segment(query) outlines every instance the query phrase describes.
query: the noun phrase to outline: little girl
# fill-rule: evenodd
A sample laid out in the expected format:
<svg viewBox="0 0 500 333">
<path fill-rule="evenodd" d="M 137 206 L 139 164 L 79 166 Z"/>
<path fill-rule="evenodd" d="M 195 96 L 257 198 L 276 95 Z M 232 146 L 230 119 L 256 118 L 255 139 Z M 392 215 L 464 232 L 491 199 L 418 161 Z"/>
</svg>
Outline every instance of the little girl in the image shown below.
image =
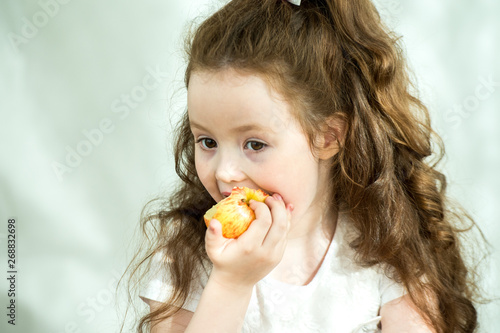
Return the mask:
<svg viewBox="0 0 500 333">
<path fill-rule="evenodd" d="M 144 267 L 142 298 L 152 310 L 139 321 L 138 332 L 405 332 L 473 332 L 477 326 L 476 311 L 472 301 L 474 288 L 460 251 L 455 223 L 465 220 L 446 205 L 444 176 L 430 164 L 432 131 L 427 110 L 410 91 L 411 87 L 403 58 L 395 38 L 384 28 L 374 7 L 368 0 L 233 0 L 202 23 L 190 38 L 185 82 L 188 91 L 187 110 L 179 125 L 175 150 L 176 171 L 182 181 L 166 206 L 143 217 L 143 228 L 155 233 L 146 233 L 147 253 L 138 259 L 132 275 Z M 264 203 L 251 201 L 257 218 L 237 240 L 223 238 L 219 221 L 212 220 L 208 230 L 202 220 L 205 211 L 228 195 L 235 186 L 261 189 L 270 195 Z"/>
</svg>

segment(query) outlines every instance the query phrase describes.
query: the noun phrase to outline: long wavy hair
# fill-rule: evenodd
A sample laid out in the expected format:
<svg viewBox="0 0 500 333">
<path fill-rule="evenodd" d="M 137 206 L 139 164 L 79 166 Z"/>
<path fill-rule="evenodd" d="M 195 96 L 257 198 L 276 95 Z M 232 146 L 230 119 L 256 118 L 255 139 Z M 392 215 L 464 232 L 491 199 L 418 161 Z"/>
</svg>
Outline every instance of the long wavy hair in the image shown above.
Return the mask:
<svg viewBox="0 0 500 333">
<path fill-rule="evenodd" d="M 460 244 L 459 233 L 474 225 L 474 221 L 466 214 L 450 205 L 445 194 L 447 180 L 436 168 L 444 153 L 441 140 L 432 130 L 428 110 L 418 98 L 397 37 L 384 26 L 376 9 L 369 0 L 303 0 L 300 6 L 277 0 L 232 0 L 192 31 L 186 40 L 187 68 L 184 79 L 187 88 L 192 73 L 198 71 L 217 71 L 229 68 L 259 75 L 290 102 L 295 116 L 307 134 L 314 150 L 314 136 L 325 121 L 332 117 L 341 117 L 346 125 L 345 138 L 331 165 L 332 203 L 349 212 L 351 222 L 360 235 L 351 244 L 361 265 L 383 264 L 393 269 L 391 277 L 405 286 L 412 300 L 436 332 L 474 332 L 477 326 L 477 315 L 473 301 L 478 289 L 472 278 L 475 272 L 468 267 Z M 171 316 L 183 305 L 201 268 L 210 267 L 204 245 L 205 227 L 201 217 L 215 202 L 202 185 L 196 173 L 194 161 L 194 144 L 186 112 L 177 126 L 175 148 L 175 169 L 181 181 L 168 200 L 155 200 L 146 205 L 141 217 L 144 244 L 128 268 L 130 274 L 129 285 L 137 286 L 151 268 L 151 259 L 158 253 L 167 254 L 162 264 L 170 272 L 174 291 L 160 309 L 142 316 L 137 327 L 139 333 L 149 330 L 154 322 Z"/>
</svg>

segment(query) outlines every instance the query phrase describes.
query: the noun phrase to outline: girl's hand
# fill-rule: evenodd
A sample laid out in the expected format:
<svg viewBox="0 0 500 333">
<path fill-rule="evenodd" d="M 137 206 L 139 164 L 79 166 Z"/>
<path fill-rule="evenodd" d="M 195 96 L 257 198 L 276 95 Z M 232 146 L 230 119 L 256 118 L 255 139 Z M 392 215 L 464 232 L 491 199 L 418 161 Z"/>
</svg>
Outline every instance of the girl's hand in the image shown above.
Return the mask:
<svg viewBox="0 0 500 333">
<path fill-rule="evenodd" d="M 228 239 L 223 237 L 221 225 L 219 221 L 215 219 L 211 220 L 207 230 L 205 240 L 207 253 L 213 264 L 213 268 L 210 278 L 225 286 L 236 288 L 247 287 L 252 287 L 272 270 L 281 260 L 284 252 L 293 207 L 290 203 L 286 208 L 282 198 L 278 193 L 265 199 L 264 203 L 253 200 L 248 204 L 255 212 L 256 218 L 245 232 L 238 239 Z"/>
</svg>

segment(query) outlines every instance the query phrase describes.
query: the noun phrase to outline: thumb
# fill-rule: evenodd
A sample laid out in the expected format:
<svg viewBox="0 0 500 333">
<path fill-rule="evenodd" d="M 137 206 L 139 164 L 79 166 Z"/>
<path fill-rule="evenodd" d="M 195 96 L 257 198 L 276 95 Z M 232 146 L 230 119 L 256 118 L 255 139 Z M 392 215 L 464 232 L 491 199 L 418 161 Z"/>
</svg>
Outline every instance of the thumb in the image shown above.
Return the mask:
<svg viewBox="0 0 500 333">
<path fill-rule="evenodd" d="M 221 251 L 224 247 L 226 240 L 222 235 L 222 226 L 220 222 L 216 219 L 212 219 L 209 224 L 206 234 L 205 239 L 205 244 L 207 253 L 212 253 L 215 251 Z"/>
</svg>

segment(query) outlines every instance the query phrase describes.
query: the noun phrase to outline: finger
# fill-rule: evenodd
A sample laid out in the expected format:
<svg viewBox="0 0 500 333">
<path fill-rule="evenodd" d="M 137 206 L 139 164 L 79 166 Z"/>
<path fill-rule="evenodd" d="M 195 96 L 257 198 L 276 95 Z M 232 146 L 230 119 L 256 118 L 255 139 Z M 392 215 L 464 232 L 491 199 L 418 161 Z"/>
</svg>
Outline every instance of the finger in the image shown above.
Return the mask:
<svg viewBox="0 0 500 333">
<path fill-rule="evenodd" d="M 284 202 L 282 198 L 279 194 L 274 194 L 275 200 L 266 201 L 270 208 L 273 223 L 264 241 L 263 245 L 272 248 L 276 247 L 278 243 L 283 242 L 286 238 L 288 231 L 289 227 L 290 213 L 287 209 Z"/>
<path fill-rule="evenodd" d="M 268 206 L 264 203 L 253 200 L 250 200 L 249 205 L 251 209 L 255 212 L 256 219 L 252 222 L 248 228 L 239 238 L 242 243 L 247 242 L 253 244 L 261 245 L 264 239 L 267 234 L 272 223 L 272 219 L 270 211 Z"/>
<path fill-rule="evenodd" d="M 287 222 L 286 223 L 286 230 L 282 232 L 278 227 L 269 232 L 272 233 L 267 235 L 263 248 L 276 260 L 281 261 L 282 258 L 287 245 L 288 233 L 290 229 L 291 221 L 291 213 L 294 208 L 292 204 L 287 204 L 286 207 Z"/>
</svg>

